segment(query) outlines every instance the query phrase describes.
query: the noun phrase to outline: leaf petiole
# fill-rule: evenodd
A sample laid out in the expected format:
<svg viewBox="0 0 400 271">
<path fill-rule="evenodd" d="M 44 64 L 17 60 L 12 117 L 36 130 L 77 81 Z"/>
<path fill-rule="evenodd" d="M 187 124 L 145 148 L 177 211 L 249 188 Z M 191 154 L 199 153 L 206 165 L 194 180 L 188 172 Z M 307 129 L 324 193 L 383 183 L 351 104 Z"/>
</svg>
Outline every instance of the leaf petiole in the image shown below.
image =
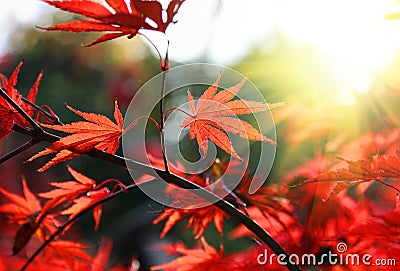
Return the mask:
<svg viewBox="0 0 400 271">
<path fill-rule="evenodd" d="M 140 116 L 131 122 L 122 132 L 122 134 L 126 134 L 129 130 L 135 126 L 139 120 L 143 119 L 147 119 L 151 121 L 155 126 L 160 133 L 162 130 L 162 129 L 159 124 L 158 124 L 156 120 L 149 116 Z"/>
</svg>

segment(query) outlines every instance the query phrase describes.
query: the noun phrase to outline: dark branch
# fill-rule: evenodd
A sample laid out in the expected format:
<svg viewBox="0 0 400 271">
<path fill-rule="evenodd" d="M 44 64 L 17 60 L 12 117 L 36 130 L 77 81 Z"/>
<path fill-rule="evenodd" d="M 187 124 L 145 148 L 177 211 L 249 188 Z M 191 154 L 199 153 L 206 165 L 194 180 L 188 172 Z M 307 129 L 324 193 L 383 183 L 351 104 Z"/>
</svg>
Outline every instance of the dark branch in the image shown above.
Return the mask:
<svg viewBox="0 0 400 271">
<path fill-rule="evenodd" d="M 20 113 L 25 120 L 29 122 L 36 132 L 39 133 L 44 130 L 25 112 L 12 98 L 7 95 L 7 94 L 3 88 L 0 88 L 0 95 L 11 105 Z"/>
<path fill-rule="evenodd" d="M 24 151 L 38 143 L 39 143 L 39 141 L 32 138 L 30 141 L 26 142 L 8 153 L 0 158 L 0 164 L 6 161 Z"/>
</svg>

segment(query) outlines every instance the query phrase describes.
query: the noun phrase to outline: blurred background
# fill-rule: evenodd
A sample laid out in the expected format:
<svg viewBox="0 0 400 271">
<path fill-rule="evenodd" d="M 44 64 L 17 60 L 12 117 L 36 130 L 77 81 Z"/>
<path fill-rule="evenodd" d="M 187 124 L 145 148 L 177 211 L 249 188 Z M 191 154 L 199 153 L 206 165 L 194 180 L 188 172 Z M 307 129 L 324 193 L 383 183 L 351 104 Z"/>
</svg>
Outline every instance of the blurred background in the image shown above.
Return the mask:
<svg viewBox="0 0 400 271">
<path fill-rule="evenodd" d="M 228 66 L 248 77 L 260 90 L 268 102 L 288 101 L 292 103 L 273 112 L 277 128 L 278 149 L 276 161 L 268 183 L 277 183 L 292 169 L 320 154 L 328 159 L 338 156 L 340 147 L 367 133 L 376 133 L 398 127 L 400 123 L 399 101 L 400 87 L 399 67 L 400 25 L 396 20 L 388 20 L 385 16 L 400 10 L 399 2 L 386 0 L 256 0 L 250 1 L 228 0 L 186 0 L 176 17 L 177 23 L 168 27 L 167 38 L 159 33 L 143 32 L 164 55 L 169 39 L 169 54 L 172 67 L 185 63 L 210 62 Z M 42 31 L 34 26 L 48 26 L 73 19 L 73 15 L 58 11 L 39 1 L 31 0 L 15 0 L 0 2 L 0 73 L 9 76 L 20 60 L 25 60 L 18 79 L 17 89 L 25 95 L 42 69 L 44 73 L 37 99 L 37 104 L 50 106 L 66 123 L 78 118 L 64 106 L 65 103 L 78 109 L 112 116 L 113 101 L 117 98 L 123 112 L 135 93 L 146 81 L 160 72 L 158 57 L 148 41 L 139 36 L 129 40 L 124 38 L 87 48 L 80 46 L 93 40 L 98 34 L 77 34 Z M 104 206 L 103 219 L 98 233 L 92 231 L 93 221 L 90 213 L 77 223 L 80 227 L 79 234 L 94 244 L 99 244 L 100 236 L 106 236 L 114 240 L 114 260 L 125 263 L 138 256 L 144 267 L 163 261 L 161 256 L 154 256 L 154 245 L 161 242 L 180 239 L 193 243 L 190 231 L 182 231 L 183 225 L 162 241 L 158 237 L 162 225 L 150 226 L 156 210 L 162 208 L 150 201 L 139 191 L 134 191 Z M 41 174 L 34 172 L 44 160 L 26 164 L 20 163 L 46 145 L 42 145 L 27 151 L 0 165 L 2 187 L 6 187 L 15 192 L 20 191 L 20 172 L 25 175 L 32 190 L 36 192 L 48 190 L 48 182 L 66 180 L 70 178 L 63 163 Z M 69 162 L 72 167 L 99 182 L 114 177 L 128 184 L 131 180 L 126 172 L 107 163 L 82 156 Z M 22 136 L 13 134 L 0 142 L 1 156 L 28 139 Z M 235 245 L 226 248 L 228 252 L 247 245 L 246 241 L 236 241 Z M 359 149 L 345 154 L 347 158 L 357 158 Z M 211 226 L 207 235 L 217 236 L 215 229 Z M 230 220 L 224 227 L 233 228 L 236 224 Z"/>
</svg>

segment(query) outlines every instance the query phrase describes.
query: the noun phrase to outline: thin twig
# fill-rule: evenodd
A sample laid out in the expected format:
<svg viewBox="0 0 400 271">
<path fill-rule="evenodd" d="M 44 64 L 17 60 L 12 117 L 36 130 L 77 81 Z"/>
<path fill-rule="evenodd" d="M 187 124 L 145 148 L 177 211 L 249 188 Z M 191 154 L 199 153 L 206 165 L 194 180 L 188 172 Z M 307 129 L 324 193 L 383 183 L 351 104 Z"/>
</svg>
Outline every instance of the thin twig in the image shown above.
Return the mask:
<svg viewBox="0 0 400 271">
<path fill-rule="evenodd" d="M 33 103 L 22 96 L 22 100 L 26 103 L 30 105 L 36 109 L 41 112 L 48 118 L 52 120 L 57 124 L 59 125 L 63 125 L 63 124 L 59 119 L 59 118 L 52 115 L 41 107 L 34 103 Z"/>
<path fill-rule="evenodd" d="M 162 129 L 158 123 L 152 117 L 148 116 L 140 116 L 131 122 L 122 132 L 122 134 L 124 134 L 129 131 L 129 130 L 135 126 L 138 121 L 145 118 L 146 119 L 150 120 L 155 126 L 160 133 L 162 130 Z"/>
<path fill-rule="evenodd" d="M 169 69 L 169 59 L 168 55 L 169 49 L 169 41 L 167 41 L 167 48 L 164 60 L 164 62 L 162 66 L 162 71 L 163 73 L 161 90 L 160 99 L 160 109 L 159 107 L 160 113 L 160 125 L 162 130 L 161 131 L 161 146 L 163 158 L 163 160 L 166 171 L 169 171 L 167 157 L 166 159 L 166 154 L 164 136 L 164 100 L 166 84 L 166 75 Z"/>
<path fill-rule="evenodd" d="M 179 111 L 183 113 L 189 117 L 195 118 L 194 116 L 179 108 L 170 108 L 166 110 L 165 111 L 163 115 L 163 118 L 165 118 L 167 113 L 169 113 L 171 111 L 175 111 L 175 110 Z"/>
<path fill-rule="evenodd" d="M 396 193 L 400 193 L 400 189 L 390 184 L 385 182 L 382 180 L 378 178 L 377 177 L 376 181 L 382 184 L 395 190 L 396 191 L 398 192 Z"/>
<path fill-rule="evenodd" d="M 137 34 L 142 36 L 152 45 L 159 57 L 160 63 L 162 63 L 162 57 L 160 52 L 154 43 L 144 34 L 140 32 L 137 33 Z"/>
<path fill-rule="evenodd" d="M 164 138 L 164 105 L 163 107 L 164 102 L 164 98 L 166 82 L 166 77 L 167 71 L 163 71 L 162 81 L 161 92 L 160 96 L 161 95 L 159 103 L 160 103 L 159 107 L 160 113 L 160 123 L 161 129 L 162 129 L 160 134 L 161 138 L 161 145 L 163 160 L 166 171 L 169 171 L 167 157 L 166 159 L 166 154 Z"/>
<path fill-rule="evenodd" d="M 19 146 L 8 153 L 0 158 L 0 164 L 1 164 L 13 157 L 24 151 L 40 142 L 40 141 L 33 138 L 32 139 Z"/>
</svg>

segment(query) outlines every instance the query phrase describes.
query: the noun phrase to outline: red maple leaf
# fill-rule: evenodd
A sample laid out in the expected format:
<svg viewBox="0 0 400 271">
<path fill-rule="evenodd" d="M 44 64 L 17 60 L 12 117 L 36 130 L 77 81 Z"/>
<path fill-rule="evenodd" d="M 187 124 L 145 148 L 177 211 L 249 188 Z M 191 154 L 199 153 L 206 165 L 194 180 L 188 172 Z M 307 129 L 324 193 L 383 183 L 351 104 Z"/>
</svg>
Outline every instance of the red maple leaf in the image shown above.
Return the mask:
<svg viewBox="0 0 400 271">
<path fill-rule="evenodd" d="M 106 187 L 101 188 L 101 189 L 88 192 L 86 196 L 82 196 L 78 198 L 73 201 L 74 203 L 72 206 L 65 210 L 60 213 L 63 215 L 70 215 L 69 218 L 70 219 L 74 218 L 77 215 L 82 211 L 90 206 L 95 203 L 108 196 L 110 193 L 109 189 Z M 98 228 L 102 212 L 102 208 L 100 204 L 94 208 L 93 212 L 93 216 L 95 221 L 95 230 L 99 229 Z"/>
<path fill-rule="evenodd" d="M 50 243 L 46 248 L 46 257 L 48 260 L 60 263 L 59 259 L 64 263 L 65 267 L 72 270 L 82 270 L 78 267 L 82 267 L 81 265 L 82 261 L 87 263 L 91 263 L 93 261 L 91 257 L 88 253 L 83 250 L 89 247 L 89 246 L 76 242 L 64 240 L 57 240 Z"/>
<path fill-rule="evenodd" d="M 13 125 L 17 124 L 24 127 L 29 125 L 27 121 L 20 115 L 14 107 L 7 102 L 4 98 L 0 97 L 0 140 L 6 136 L 11 133 Z M 10 98 L 14 100 L 28 115 L 32 117 L 34 113 L 34 109 L 31 105 L 27 104 L 22 100 L 22 96 L 15 87 L 16 86 L 19 72 L 24 61 L 21 61 L 17 66 L 9 78 L 0 73 L 0 88 L 2 88 Z M 38 91 L 38 87 L 42 76 L 42 71 L 38 76 L 35 83 L 30 90 L 27 96 L 27 100 L 32 103 L 35 103 L 35 99 Z"/>
<path fill-rule="evenodd" d="M 199 271 L 225 271 L 223 270 L 232 271 L 239 270 L 237 263 L 224 258 L 224 250 L 222 245 L 220 246 L 220 250 L 219 252 L 213 247 L 209 245 L 203 237 L 200 240 L 200 247 L 191 249 L 180 243 L 176 244 L 167 244 L 160 247 L 171 255 L 181 254 L 182 255 L 168 263 L 158 265 L 151 267 L 151 270 L 162 270 L 171 271 L 175 270 L 184 271 L 190 271 L 194 270 Z"/>
<path fill-rule="evenodd" d="M 87 192 L 91 190 L 95 187 L 96 182 L 95 181 L 67 166 L 67 168 L 71 175 L 74 177 L 75 181 L 59 182 L 50 182 L 51 186 L 59 187 L 50 191 L 37 194 L 44 198 L 53 199 L 57 198 L 61 201 L 74 198 L 78 195 Z"/>
<path fill-rule="evenodd" d="M 328 200 L 342 191 L 350 187 L 366 182 L 377 181 L 386 185 L 389 185 L 383 181 L 386 179 L 400 179 L 400 156 L 396 154 L 394 155 L 377 155 L 367 160 L 350 161 L 345 159 L 341 159 L 347 163 L 347 168 L 340 168 L 340 169 L 323 172 L 320 175 L 313 179 L 302 182 L 298 185 L 320 182 L 337 182 L 327 197 Z"/>
<path fill-rule="evenodd" d="M 163 220 L 167 219 L 167 220 L 161 233 L 159 234 L 162 239 L 172 228 L 175 225 L 182 220 L 188 220 L 186 227 L 187 229 L 193 226 L 193 230 L 194 238 L 197 239 L 201 237 L 204 234 L 205 230 L 210 223 L 213 222 L 219 234 L 222 235 L 223 229 L 223 222 L 227 215 L 221 210 L 213 205 L 200 208 L 196 208 L 196 206 L 187 206 L 183 209 L 168 208 L 159 216 L 153 220 L 153 224 L 156 224 Z"/>
<path fill-rule="evenodd" d="M 33 193 L 29 189 L 24 178 L 22 178 L 23 191 L 24 197 L 20 196 L 21 195 L 14 194 L 0 188 L 0 193 L 11 202 L 7 203 L 0 206 L 0 212 L 8 214 L 11 221 L 20 224 L 25 223 L 26 218 L 40 211 L 41 209 L 41 205 L 39 201 Z"/>
<path fill-rule="evenodd" d="M 43 236 L 43 229 L 53 233 L 57 222 L 54 217 L 47 215 L 48 209 L 44 208 L 42 209 L 40 202 L 36 197 L 29 189 L 24 178 L 22 178 L 23 193 L 25 197 L 11 193 L 0 188 L 0 194 L 1 194 L 10 201 L 0 206 L 0 212 L 7 214 L 11 222 L 21 225 L 16 235 L 13 250 L 13 254 L 18 253 L 29 241 L 32 235 L 37 234 L 37 236 Z"/>
<path fill-rule="evenodd" d="M 166 17 L 164 21 L 162 16 L 163 10 L 162 5 L 157 1 L 129 0 L 130 1 L 120 0 L 105 0 L 109 7 L 90 0 L 42 0 L 42 1 L 62 10 L 81 15 L 90 18 L 89 20 L 80 20 L 58 24 L 53 26 L 41 29 L 50 30 L 56 30 L 72 32 L 101 32 L 105 31 L 108 32 L 85 46 L 91 46 L 106 41 L 125 36 L 131 38 L 135 36 L 140 29 L 147 29 L 161 32 L 165 32 L 170 23 L 172 22 L 175 15 L 185 0 L 171 0 L 166 11 Z"/>
<path fill-rule="evenodd" d="M 229 154 L 240 160 L 241 159 L 234 149 L 230 140 L 226 133 L 236 134 L 244 138 L 251 140 L 263 141 L 275 144 L 274 142 L 258 132 L 255 128 L 245 121 L 236 117 L 245 114 L 249 114 L 268 110 L 275 107 L 283 105 L 283 103 L 279 103 L 270 105 L 259 102 L 238 99 L 232 100 L 244 84 L 246 80 L 245 78 L 239 83 L 229 88 L 222 90 L 217 93 L 218 85 L 221 75 L 219 75 L 216 80 L 198 99 L 196 105 L 189 89 L 188 92 L 188 102 L 190 110 L 193 114 L 185 119 L 182 126 L 184 128 L 189 126 L 190 137 L 191 141 L 195 138 L 205 157 L 207 155 L 208 147 L 208 139 Z"/>
<path fill-rule="evenodd" d="M 49 147 L 33 156 L 26 161 L 29 162 L 39 157 L 53 153 L 58 152 L 57 155 L 38 170 L 40 172 L 45 170 L 58 163 L 68 160 L 95 149 L 107 152 L 113 154 L 116 152 L 119 146 L 119 139 L 123 132 L 122 128 L 123 124 L 123 119 L 118 107 L 117 101 L 115 101 L 115 107 L 114 116 L 116 124 L 107 117 L 102 115 L 91 113 L 87 113 L 79 111 L 67 106 L 70 110 L 84 118 L 87 121 L 81 121 L 63 125 L 50 125 L 42 124 L 42 126 L 48 128 L 59 131 L 70 133 L 70 135 L 66 136 L 55 142 Z"/>
</svg>

